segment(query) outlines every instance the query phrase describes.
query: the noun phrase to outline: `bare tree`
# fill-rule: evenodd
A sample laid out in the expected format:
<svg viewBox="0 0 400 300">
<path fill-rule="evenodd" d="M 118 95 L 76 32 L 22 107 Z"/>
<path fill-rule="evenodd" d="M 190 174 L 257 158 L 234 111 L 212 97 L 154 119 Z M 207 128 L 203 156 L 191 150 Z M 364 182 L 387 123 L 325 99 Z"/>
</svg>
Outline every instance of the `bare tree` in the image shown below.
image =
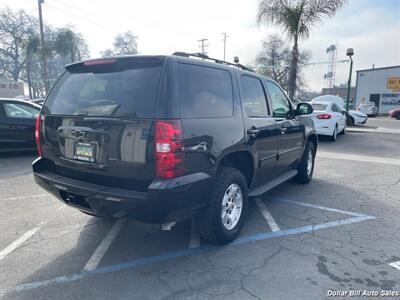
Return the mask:
<svg viewBox="0 0 400 300">
<path fill-rule="evenodd" d="M 283 89 L 288 90 L 289 82 L 289 76 L 291 57 L 291 53 L 289 45 L 282 40 L 277 34 L 267 37 L 262 43 L 262 47 L 256 58 L 256 67 L 258 72 L 273 79 L 278 82 Z M 297 87 L 302 89 L 306 87 L 306 82 L 303 74 L 301 71 L 302 65 L 307 64 L 312 54 L 308 51 L 300 51 L 299 56 L 297 78 Z"/>
<path fill-rule="evenodd" d="M 281 28 L 293 42 L 291 54 L 291 58 L 289 76 L 289 85 L 288 90 L 290 99 L 294 97 L 296 86 L 297 70 L 299 58 L 299 48 L 298 44 L 300 40 L 309 37 L 311 28 L 322 21 L 323 17 L 332 17 L 348 0 L 261 0 L 258 8 L 257 19 L 258 25 L 266 22 L 277 26 Z"/>
<path fill-rule="evenodd" d="M 103 57 L 107 57 L 115 55 L 123 55 L 136 54 L 138 53 L 137 38 L 131 31 L 130 31 L 125 32 L 125 33 L 117 35 L 114 40 L 113 45 L 113 49 L 107 48 L 109 49 L 107 49 L 101 53 Z"/>
<path fill-rule="evenodd" d="M 30 16 L 23 10 L 15 12 L 7 7 L 0 11 L 0 73 L 7 77 L 9 77 L 14 81 L 18 81 L 20 74 L 25 67 L 27 60 L 27 53 L 25 49 L 29 43 L 29 38 L 35 34 L 35 19 Z"/>
</svg>

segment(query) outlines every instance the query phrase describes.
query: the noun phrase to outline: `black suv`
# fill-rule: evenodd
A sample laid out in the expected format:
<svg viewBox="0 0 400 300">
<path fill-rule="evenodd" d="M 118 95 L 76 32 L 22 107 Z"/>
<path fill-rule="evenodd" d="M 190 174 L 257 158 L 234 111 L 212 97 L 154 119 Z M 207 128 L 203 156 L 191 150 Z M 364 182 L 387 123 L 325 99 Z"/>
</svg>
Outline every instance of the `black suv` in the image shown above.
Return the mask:
<svg viewBox="0 0 400 300">
<path fill-rule="evenodd" d="M 170 56 L 128 56 L 84 61 L 66 66 L 66 70 L 49 93 L 36 123 L 36 141 L 40 157 L 33 164 L 34 177 L 38 184 L 55 195 L 65 203 L 91 215 L 104 217 L 129 218 L 164 225 L 188 218 L 195 218 L 202 239 L 214 243 L 227 243 L 237 237 L 243 225 L 248 207 L 248 197 L 257 196 L 293 178 L 297 182 L 307 183 L 311 180 L 317 146 L 317 137 L 312 120 L 307 114 L 313 112 L 310 104 L 302 103 L 295 108 L 282 90 L 274 81 L 253 72 L 238 64 L 232 64 L 200 55 L 177 53 Z"/>
</svg>

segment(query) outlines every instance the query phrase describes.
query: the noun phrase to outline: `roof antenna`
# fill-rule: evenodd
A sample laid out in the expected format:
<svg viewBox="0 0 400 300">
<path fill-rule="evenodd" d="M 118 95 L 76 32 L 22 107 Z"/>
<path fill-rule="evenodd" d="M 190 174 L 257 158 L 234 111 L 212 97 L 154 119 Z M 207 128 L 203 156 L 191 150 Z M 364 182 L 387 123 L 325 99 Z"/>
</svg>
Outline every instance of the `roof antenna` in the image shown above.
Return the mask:
<svg viewBox="0 0 400 300">
<path fill-rule="evenodd" d="M 234 56 L 234 61 L 237 65 L 239 62 L 239 57 L 238 56 Z"/>
</svg>

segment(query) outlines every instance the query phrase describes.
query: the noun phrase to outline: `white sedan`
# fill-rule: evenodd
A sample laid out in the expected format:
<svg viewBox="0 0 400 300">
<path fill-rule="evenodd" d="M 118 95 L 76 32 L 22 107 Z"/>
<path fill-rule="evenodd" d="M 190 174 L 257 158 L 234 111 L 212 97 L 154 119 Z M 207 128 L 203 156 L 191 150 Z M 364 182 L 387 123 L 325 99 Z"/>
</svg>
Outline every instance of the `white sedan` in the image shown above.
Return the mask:
<svg viewBox="0 0 400 300">
<path fill-rule="evenodd" d="M 322 135 L 329 136 L 331 141 L 336 141 L 338 133 L 345 133 L 346 127 L 346 116 L 338 106 L 336 103 L 328 102 L 324 102 L 312 101 L 313 112 L 311 116 L 314 122 L 315 127 L 317 134 Z"/>
</svg>

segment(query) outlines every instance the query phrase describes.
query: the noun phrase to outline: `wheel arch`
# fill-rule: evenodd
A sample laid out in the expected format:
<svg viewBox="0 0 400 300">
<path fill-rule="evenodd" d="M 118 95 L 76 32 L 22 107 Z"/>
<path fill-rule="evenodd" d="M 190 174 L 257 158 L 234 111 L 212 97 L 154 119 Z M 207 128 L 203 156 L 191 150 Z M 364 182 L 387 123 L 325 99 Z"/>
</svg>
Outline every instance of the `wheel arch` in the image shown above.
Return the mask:
<svg viewBox="0 0 400 300">
<path fill-rule="evenodd" d="M 237 150 L 224 154 L 219 161 L 217 168 L 218 169 L 221 167 L 231 167 L 239 170 L 244 176 L 246 180 L 249 188 L 252 183 L 255 176 L 254 173 L 256 169 L 254 162 L 255 161 L 251 152 L 247 150 Z"/>
</svg>

